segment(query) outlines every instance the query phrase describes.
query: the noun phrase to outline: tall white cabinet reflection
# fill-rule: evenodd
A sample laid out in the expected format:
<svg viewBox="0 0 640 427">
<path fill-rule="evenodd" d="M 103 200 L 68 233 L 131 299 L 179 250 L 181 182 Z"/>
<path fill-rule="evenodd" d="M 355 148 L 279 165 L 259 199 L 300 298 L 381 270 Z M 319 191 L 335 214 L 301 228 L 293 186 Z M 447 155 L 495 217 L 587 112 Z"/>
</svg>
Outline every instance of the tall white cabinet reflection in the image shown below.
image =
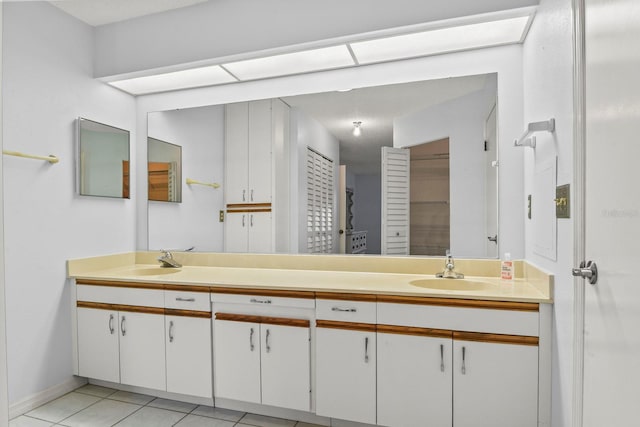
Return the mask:
<svg viewBox="0 0 640 427">
<path fill-rule="evenodd" d="M 225 236 L 225 252 L 263 252 L 286 251 L 288 243 L 284 233 L 276 233 L 277 229 L 286 227 L 288 223 L 289 187 L 289 107 L 279 99 L 271 99 L 228 104 L 225 110 L 225 203 L 226 207 Z M 272 221 L 274 212 L 280 212 L 278 217 L 283 219 L 278 223 Z"/>
</svg>

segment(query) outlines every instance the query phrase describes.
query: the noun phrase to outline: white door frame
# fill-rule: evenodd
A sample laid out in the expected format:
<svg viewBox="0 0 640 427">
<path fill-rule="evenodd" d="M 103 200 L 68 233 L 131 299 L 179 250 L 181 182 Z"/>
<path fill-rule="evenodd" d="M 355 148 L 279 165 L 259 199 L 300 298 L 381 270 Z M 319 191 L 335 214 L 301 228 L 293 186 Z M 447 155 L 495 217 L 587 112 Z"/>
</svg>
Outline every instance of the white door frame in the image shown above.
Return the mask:
<svg viewBox="0 0 640 427">
<path fill-rule="evenodd" d="M 577 267 L 586 256 L 585 247 L 585 224 L 586 220 L 585 205 L 586 159 L 586 127 L 585 118 L 586 114 L 585 89 L 586 72 L 585 63 L 585 0 L 572 0 L 573 17 L 574 91 L 573 113 L 574 118 L 573 129 L 574 138 L 573 157 L 573 175 L 574 189 L 573 193 L 574 211 L 573 219 L 574 229 L 574 242 L 573 265 Z M 573 352 L 572 427 L 583 427 L 584 365 L 585 294 L 585 280 L 577 276 L 574 280 L 574 294 L 573 333 L 574 337 Z"/>
</svg>

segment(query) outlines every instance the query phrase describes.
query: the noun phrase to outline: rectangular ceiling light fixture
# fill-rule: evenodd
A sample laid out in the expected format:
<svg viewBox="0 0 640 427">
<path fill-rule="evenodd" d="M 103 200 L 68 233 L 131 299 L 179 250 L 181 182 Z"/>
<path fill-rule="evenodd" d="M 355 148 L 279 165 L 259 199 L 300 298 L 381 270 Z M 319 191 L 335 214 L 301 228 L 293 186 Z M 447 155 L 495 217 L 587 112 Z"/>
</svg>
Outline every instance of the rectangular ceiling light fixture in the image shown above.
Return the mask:
<svg viewBox="0 0 640 427">
<path fill-rule="evenodd" d="M 350 43 L 351 48 L 360 64 L 366 64 L 466 50 L 522 42 L 526 35 L 532 15 L 523 16 L 436 29 L 420 32 L 370 40 L 366 41 Z"/>
<path fill-rule="evenodd" d="M 347 67 L 356 65 L 346 45 L 340 45 L 329 47 L 295 52 L 253 59 L 246 60 L 223 64 L 223 67 L 240 80 L 251 80 L 333 69 Z"/>
<path fill-rule="evenodd" d="M 133 95 L 141 95 L 166 91 L 184 89 L 227 83 L 238 81 L 218 65 L 210 66 L 148 76 L 110 82 L 109 84 Z"/>
</svg>

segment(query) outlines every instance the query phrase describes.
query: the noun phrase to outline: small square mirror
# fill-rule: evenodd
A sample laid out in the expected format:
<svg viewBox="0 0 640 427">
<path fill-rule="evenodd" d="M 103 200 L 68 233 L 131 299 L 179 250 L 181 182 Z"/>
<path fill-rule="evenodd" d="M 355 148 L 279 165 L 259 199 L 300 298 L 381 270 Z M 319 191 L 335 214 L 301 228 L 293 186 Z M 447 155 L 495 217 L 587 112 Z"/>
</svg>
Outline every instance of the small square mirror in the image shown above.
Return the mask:
<svg viewBox="0 0 640 427">
<path fill-rule="evenodd" d="M 173 144 L 150 137 L 148 139 L 148 200 L 153 201 L 181 202 L 182 188 L 181 181 L 182 155 L 182 150 L 181 146 Z"/>
<path fill-rule="evenodd" d="M 130 198 L 130 166 L 129 161 L 130 157 L 130 132 L 125 130 L 93 121 L 83 118 L 77 118 L 77 148 L 76 171 L 76 185 L 78 194 L 86 196 L 93 196 L 119 198 Z"/>
</svg>

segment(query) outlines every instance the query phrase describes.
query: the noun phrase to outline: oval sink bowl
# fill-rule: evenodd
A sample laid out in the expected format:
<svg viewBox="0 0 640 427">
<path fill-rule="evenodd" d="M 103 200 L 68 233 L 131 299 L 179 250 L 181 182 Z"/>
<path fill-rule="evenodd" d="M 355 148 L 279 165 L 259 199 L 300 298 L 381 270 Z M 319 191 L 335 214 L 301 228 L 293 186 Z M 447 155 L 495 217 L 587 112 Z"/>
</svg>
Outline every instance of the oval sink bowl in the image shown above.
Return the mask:
<svg viewBox="0 0 640 427">
<path fill-rule="evenodd" d="M 490 283 L 481 281 L 462 279 L 460 279 L 430 278 L 432 279 L 425 279 L 415 280 L 410 282 L 411 285 L 423 288 L 438 290 L 461 291 L 474 291 L 490 289 L 494 287 L 494 285 Z"/>
<path fill-rule="evenodd" d="M 176 273 L 181 271 L 180 269 L 174 268 L 151 267 L 149 268 L 141 268 L 129 270 L 125 273 L 132 276 L 143 276 L 162 275 Z"/>
</svg>

